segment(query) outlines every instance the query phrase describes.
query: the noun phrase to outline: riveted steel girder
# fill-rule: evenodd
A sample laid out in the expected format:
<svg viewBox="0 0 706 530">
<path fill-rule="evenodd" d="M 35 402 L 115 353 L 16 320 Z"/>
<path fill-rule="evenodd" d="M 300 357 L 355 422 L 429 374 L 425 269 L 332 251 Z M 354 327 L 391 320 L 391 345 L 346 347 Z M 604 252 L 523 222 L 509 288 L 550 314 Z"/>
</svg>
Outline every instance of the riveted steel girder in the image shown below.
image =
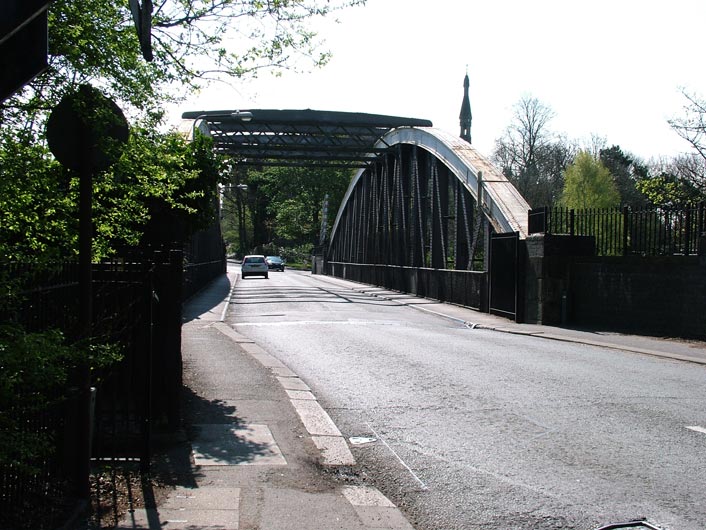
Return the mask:
<svg viewBox="0 0 706 530">
<path fill-rule="evenodd" d="M 524 238 L 529 206 L 508 180 L 489 162 L 467 143 L 436 129 L 403 128 L 390 131 L 378 142 L 377 147 L 391 146 L 383 155 L 371 155 L 371 166 L 360 170 L 352 181 L 341 206 L 332 232 L 328 260 L 339 262 L 398 265 L 439 269 L 472 270 L 474 258 L 484 250 L 482 239 L 486 236 L 482 226 L 487 222 L 495 232 L 518 232 Z"/>
<path fill-rule="evenodd" d="M 383 154 L 388 147 L 379 140 L 392 128 L 404 126 L 430 126 L 431 122 L 427 120 L 361 113 L 354 113 L 307 110 L 282 110 L 253 109 L 236 111 L 223 110 L 186 112 L 181 115 L 184 120 L 190 120 L 191 132 L 197 128 L 213 138 L 215 152 L 236 157 L 242 165 L 317 166 L 326 166 L 360 168 L 365 167 L 371 162 L 370 156 Z"/>
</svg>

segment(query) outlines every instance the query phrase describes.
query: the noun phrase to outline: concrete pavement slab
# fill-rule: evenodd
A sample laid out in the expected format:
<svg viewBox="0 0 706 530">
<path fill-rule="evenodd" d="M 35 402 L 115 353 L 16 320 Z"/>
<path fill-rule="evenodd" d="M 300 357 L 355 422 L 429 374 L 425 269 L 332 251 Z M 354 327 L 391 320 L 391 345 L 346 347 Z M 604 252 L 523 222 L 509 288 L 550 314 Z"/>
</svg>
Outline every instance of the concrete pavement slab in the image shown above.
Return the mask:
<svg viewBox="0 0 706 530">
<path fill-rule="evenodd" d="M 264 507 L 262 515 L 262 528 L 284 530 L 367 530 L 366 526 L 361 522 L 353 506 L 341 495 L 337 493 L 310 493 L 292 489 L 270 489 L 264 491 Z"/>
<path fill-rule="evenodd" d="M 195 437 L 192 441 L 192 446 L 194 461 L 197 466 L 267 465 L 286 465 L 286 461 L 275 441 L 270 430 L 266 425 L 251 424 L 203 424 L 194 426 L 196 433 Z"/>
</svg>

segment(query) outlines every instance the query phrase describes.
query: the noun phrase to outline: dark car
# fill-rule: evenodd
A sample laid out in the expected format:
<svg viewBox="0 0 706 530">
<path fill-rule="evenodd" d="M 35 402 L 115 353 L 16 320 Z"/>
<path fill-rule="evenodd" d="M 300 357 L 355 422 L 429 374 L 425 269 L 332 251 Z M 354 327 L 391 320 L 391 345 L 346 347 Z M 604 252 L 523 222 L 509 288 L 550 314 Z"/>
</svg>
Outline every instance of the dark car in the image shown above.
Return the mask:
<svg viewBox="0 0 706 530">
<path fill-rule="evenodd" d="M 265 259 L 269 270 L 277 270 L 283 272 L 285 269 L 285 264 L 282 258 L 278 256 L 267 256 Z"/>
</svg>

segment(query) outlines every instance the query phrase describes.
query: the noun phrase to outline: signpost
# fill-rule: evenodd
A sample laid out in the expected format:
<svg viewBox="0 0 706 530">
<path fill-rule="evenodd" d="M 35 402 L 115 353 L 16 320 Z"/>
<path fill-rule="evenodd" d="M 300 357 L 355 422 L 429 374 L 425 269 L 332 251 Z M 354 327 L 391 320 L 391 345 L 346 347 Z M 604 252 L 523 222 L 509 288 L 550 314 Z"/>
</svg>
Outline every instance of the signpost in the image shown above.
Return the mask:
<svg viewBox="0 0 706 530">
<path fill-rule="evenodd" d="M 94 174 L 107 168 L 118 160 L 129 135 L 128 124 L 120 108 L 111 100 L 89 85 L 81 85 L 78 90 L 65 96 L 52 112 L 47 123 L 47 140 L 52 153 L 63 165 L 79 173 L 79 281 L 80 331 L 82 340 L 89 344 L 92 336 L 92 191 Z M 77 427 L 81 433 L 76 449 L 75 483 L 77 496 L 88 499 L 90 492 L 90 374 L 87 362 L 80 370 L 77 380 L 79 387 L 79 410 L 77 416 Z"/>
</svg>

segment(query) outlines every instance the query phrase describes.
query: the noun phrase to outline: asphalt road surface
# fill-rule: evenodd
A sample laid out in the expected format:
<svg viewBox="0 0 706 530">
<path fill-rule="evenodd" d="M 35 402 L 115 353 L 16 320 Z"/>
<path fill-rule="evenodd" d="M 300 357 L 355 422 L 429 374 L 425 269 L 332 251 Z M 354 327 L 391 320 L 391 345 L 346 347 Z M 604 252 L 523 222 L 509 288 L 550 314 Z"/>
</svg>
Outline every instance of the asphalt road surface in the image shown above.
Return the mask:
<svg viewBox="0 0 706 530">
<path fill-rule="evenodd" d="M 269 280 L 254 277 L 238 281 L 230 307 L 228 323 L 284 362 L 308 384 L 347 438 L 353 439 L 352 450 L 359 463 L 349 478 L 371 482 L 397 503 L 417 529 L 590 530 L 609 523 L 644 518 L 667 530 L 704 530 L 706 526 L 706 366 L 587 346 L 476 329 L 356 290 L 361 285 L 288 269 L 285 273 L 271 272 Z"/>
</svg>

